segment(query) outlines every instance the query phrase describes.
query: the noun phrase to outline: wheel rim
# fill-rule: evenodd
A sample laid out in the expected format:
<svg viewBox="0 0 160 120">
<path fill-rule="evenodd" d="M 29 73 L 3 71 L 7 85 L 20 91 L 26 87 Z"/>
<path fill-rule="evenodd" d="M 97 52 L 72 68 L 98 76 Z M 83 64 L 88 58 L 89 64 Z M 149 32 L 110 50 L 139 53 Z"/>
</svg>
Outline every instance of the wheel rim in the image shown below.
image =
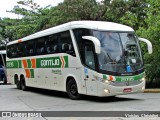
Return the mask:
<svg viewBox="0 0 160 120">
<path fill-rule="evenodd" d="M 75 83 L 71 85 L 70 89 L 70 93 L 73 95 L 77 95 L 77 93 L 78 93 L 76 84 Z"/>
</svg>

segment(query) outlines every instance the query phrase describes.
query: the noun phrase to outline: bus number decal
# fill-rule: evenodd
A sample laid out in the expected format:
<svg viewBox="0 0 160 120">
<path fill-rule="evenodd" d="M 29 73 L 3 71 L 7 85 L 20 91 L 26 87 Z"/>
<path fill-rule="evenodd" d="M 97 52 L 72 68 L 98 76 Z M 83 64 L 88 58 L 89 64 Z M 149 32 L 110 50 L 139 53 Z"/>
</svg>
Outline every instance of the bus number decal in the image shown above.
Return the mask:
<svg viewBox="0 0 160 120">
<path fill-rule="evenodd" d="M 14 63 L 12 62 L 7 62 L 7 68 L 13 68 L 14 67 Z"/>
</svg>

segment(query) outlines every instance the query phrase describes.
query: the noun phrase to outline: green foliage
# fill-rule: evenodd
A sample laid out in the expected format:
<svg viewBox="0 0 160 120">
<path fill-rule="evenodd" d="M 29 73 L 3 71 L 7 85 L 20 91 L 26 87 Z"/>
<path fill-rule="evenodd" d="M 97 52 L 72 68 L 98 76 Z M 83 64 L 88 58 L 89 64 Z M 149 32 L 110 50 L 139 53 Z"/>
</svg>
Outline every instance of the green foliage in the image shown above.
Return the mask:
<svg viewBox="0 0 160 120">
<path fill-rule="evenodd" d="M 160 48 L 159 50 L 160 42 L 160 11 L 160 5 L 159 0 L 147 0 L 148 4 L 148 7 L 145 9 L 147 13 L 147 17 L 146 17 L 145 21 L 148 26 L 149 27 L 143 27 L 138 30 L 138 33 L 142 36 L 149 39 L 152 43 L 153 47 L 153 54 L 151 55 L 149 55 L 145 53 L 145 63 L 150 65 L 146 66 L 146 74 L 148 79 L 152 82 L 155 80 L 159 80 L 160 78 L 160 61 L 159 63 L 160 57 Z"/>
<path fill-rule="evenodd" d="M 63 11 L 63 12 L 67 19 L 67 21 L 76 20 L 100 20 L 105 12 L 106 12 L 106 7 L 104 3 L 103 4 L 98 2 L 95 1 L 97 0 L 64 0 L 64 3 L 60 5 L 60 10 Z"/>
</svg>

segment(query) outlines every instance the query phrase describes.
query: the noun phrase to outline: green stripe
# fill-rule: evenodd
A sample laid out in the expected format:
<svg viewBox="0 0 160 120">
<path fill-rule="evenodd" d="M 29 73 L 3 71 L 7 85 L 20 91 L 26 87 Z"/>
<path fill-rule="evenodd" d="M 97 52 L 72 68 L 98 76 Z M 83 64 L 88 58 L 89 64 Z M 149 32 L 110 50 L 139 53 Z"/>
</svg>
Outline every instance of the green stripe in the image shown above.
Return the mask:
<svg viewBox="0 0 160 120">
<path fill-rule="evenodd" d="M 138 75 L 132 76 L 115 76 L 116 80 L 116 81 L 120 82 L 124 82 L 130 80 L 134 80 L 135 81 L 139 80 L 144 77 L 145 73 L 144 75 L 144 72 Z"/>
<path fill-rule="evenodd" d="M 31 68 L 32 64 L 30 59 L 27 59 L 28 66 L 27 67 L 27 68 Z"/>
<path fill-rule="evenodd" d="M 31 77 L 32 78 L 34 78 L 34 69 L 30 69 Z"/>
<path fill-rule="evenodd" d="M 36 58 L 36 67 L 39 68 L 61 68 L 62 62 L 60 58 L 61 57 L 50 57 L 46 58 Z M 12 61 L 7 61 L 7 68 L 22 68 L 22 61 L 20 60 L 16 60 Z M 63 56 L 65 64 L 65 66 L 63 67 L 67 68 L 69 67 L 68 58 L 68 56 Z M 27 64 L 28 64 L 27 68 L 31 68 L 32 66 L 31 59 L 27 59 Z"/>
<path fill-rule="evenodd" d="M 68 56 L 64 56 L 65 66 L 63 67 L 68 68 Z"/>
<path fill-rule="evenodd" d="M 19 69 L 20 68 L 22 68 L 22 64 L 21 60 L 18 60 Z"/>
<path fill-rule="evenodd" d="M 103 75 L 103 79 L 106 80 L 107 80 L 107 76 L 105 75 Z"/>
<path fill-rule="evenodd" d="M 115 76 L 116 81 L 115 79 L 115 81 L 119 82 L 123 82 L 132 80 L 135 81 L 139 80 L 145 76 L 145 73 L 144 72 L 138 75 L 132 76 Z M 105 80 L 109 79 L 109 75 L 104 75 L 103 73 L 103 79 Z M 113 77 L 114 77 L 114 76 L 113 75 Z"/>
</svg>

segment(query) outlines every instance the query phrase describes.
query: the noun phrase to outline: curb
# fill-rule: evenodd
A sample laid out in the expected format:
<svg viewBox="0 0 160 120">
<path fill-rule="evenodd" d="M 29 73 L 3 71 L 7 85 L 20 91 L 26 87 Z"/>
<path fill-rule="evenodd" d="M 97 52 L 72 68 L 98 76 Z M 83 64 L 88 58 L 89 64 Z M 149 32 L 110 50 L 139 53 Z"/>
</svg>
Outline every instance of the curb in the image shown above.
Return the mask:
<svg viewBox="0 0 160 120">
<path fill-rule="evenodd" d="M 145 89 L 144 92 L 147 93 L 160 93 L 160 89 Z"/>
</svg>

